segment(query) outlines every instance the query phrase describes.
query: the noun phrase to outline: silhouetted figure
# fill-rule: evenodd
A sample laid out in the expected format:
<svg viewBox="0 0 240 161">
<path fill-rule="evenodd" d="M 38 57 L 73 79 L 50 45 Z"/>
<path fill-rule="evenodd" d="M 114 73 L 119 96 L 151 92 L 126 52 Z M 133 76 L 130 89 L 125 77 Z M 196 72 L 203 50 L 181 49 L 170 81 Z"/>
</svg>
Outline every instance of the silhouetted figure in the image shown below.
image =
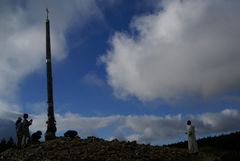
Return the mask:
<svg viewBox="0 0 240 161">
<path fill-rule="evenodd" d="M 24 120 L 23 121 L 23 135 L 24 145 L 27 145 L 29 142 L 31 138 L 30 139 L 30 134 L 29 127 L 32 123 L 32 119 L 29 121 L 27 120 L 28 116 L 29 115 L 25 113 L 23 116 Z"/>
<path fill-rule="evenodd" d="M 186 133 L 188 136 L 188 147 L 189 153 L 193 153 L 197 154 L 198 152 L 198 147 L 195 134 L 195 127 L 192 125 L 190 120 L 188 120 L 187 123 L 187 129 Z"/>
<path fill-rule="evenodd" d="M 16 140 L 17 138 L 16 142 L 17 148 L 21 148 L 23 135 L 23 127 L 22 118 L 20 117 L 19 116 L 15 124 L 16 128 Z"/>
<path fill-rule="evenodd" d="M 31 137 L 32 143 L 39 143 L 40 141 L 39 140 L 41 139 L 42 133 L 41 131 L 36 131 L 38 132 L 33 133 Z"/>
</svg>

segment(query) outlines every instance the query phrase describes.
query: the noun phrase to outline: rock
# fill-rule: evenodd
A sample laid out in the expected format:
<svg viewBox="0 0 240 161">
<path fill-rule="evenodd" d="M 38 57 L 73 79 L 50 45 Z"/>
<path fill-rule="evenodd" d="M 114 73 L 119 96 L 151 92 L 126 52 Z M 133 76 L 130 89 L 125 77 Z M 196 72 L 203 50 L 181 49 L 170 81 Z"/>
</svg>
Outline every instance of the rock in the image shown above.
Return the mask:
<svg viewBox="0 0 240 161">
<path fill-rule="evenodd" d="M 74 138 L 77 137 L 78 133 L 77 131 L 73 130 L 69 130 L 65 132 L 64 135 L 66 137 Z"/>
</svg>

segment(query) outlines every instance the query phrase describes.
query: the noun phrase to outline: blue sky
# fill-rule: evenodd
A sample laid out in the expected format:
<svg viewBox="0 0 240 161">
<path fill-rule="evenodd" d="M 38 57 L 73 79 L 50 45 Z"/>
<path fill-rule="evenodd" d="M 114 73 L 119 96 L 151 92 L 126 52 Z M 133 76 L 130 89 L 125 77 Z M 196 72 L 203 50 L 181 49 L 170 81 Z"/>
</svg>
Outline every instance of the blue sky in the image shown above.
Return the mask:
<svg viewBox="0 0 240 161">
<path fill-rule="evenodd" d="M 8 123 L 26 111 L 34 121 L 31 130 L 46 130 L 47 94 L 46 88 L 45 57 L 45 24 L 46 15 L 45 10 L 48 6 L 50 13 L 51 37 L 53 60 L 53 68 L 54 98 L 58 135 L 69 129 L 77 130 L 82 138 L 93 135 L 107 139 L 117 138 L 127 140 L 136 140 L 143 143 L 163 144 L 185 139 L 184 133 L 186 120 L 191 119 L 197 128 L 198 137 L 235 131 L 240 129 L 239 120 L 240 113 L 239 109 L 240 99 L 239 95 L 240 65 L 240 48 L 238 44 L 240 39 L 239 2 L 235 0 L 226 1 L 220 0 L 193 0 L 187 1 L 173 0 L 169 1 L 165 0 L 71 0 L 67 2 L 63 0 L 27 1 L 12 1 L 2 0 L 0 4 L 0 46 L 1 50 L 0 71 L 0 119 L 3 120 L 1 125 L 0 136 L 3 137 L 7 135 L 5 131 L 13 124 Z"/>
</svg>

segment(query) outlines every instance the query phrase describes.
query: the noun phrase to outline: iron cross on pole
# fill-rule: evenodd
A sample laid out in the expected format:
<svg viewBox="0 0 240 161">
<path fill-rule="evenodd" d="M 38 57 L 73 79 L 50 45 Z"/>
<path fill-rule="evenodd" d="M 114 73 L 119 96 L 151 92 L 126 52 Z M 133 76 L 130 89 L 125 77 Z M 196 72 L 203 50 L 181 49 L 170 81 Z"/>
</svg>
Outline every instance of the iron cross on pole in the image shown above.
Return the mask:
<svg viewBox="0 0 240 161">
<path fill-rule="evenodd" d="M 56 122 L 54 114 L 54 110 L 53 93 L 52 76 L 52 72 L 51 55 L 51 51 L 50 34 L 50 22 L 48 18 L 48 14 L 49 12 L 47 8 L 46 10 L 47 14 L 46 27 L 46 65 L 47 83 L 47 92 L 48 102 L 47 100 L 48 108 L 48 115 L 47 126 L 47 130 L 45 134 L 45 140 L 50 140 L 56 138 L 56 136 L 55 134 L 57 130 L 56 127 Z"/>
</svg>

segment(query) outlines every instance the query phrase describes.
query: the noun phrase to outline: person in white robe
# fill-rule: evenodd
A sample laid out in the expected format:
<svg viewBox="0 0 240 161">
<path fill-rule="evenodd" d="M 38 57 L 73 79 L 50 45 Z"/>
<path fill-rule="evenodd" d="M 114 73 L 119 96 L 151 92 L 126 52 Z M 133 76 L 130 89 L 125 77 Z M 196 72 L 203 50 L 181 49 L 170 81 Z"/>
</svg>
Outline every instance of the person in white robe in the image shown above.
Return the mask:
<svg viewBox="0 0 240 161">
<path fill-rule="evenodd" d="M 186 133 L 188 136 L 188 147 L 189 153 L 193 153 L 197 154 L 199 152 L 198 147 L 198 146 L 195 133 L 195 127 L 192 125 L 190 120 L 188 120 L 187 123 L 187 129 Z"/>
</svg>

